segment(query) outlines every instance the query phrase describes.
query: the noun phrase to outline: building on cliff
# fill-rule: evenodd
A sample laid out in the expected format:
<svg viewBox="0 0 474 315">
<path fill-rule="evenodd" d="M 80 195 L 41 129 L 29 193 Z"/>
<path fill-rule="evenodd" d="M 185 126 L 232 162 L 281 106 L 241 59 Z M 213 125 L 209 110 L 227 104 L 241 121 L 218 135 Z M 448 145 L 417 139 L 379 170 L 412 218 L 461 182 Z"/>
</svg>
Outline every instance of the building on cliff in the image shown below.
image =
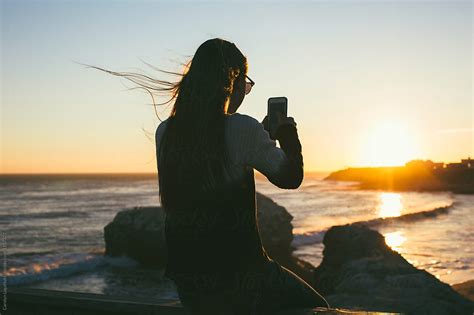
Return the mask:
<svg viewBox="0 0 474 315">
<path fill-rule="evenodd" d="M 451 163 L 447 164 L 447 168 L 454 169 L 467 169 L 474 168 L 474 162 L 469 156 L 468 159 L 462 159 L 460 163 Z"/>
<path fill-rule="evenodd" d="M 444 162 L 433 162 L 430 160 L 412 160 L 406 163 L 405 162 L 405 167 L 427 168 L 430 169 L 434 170 L 447 169 L 470 169 L 474 168 L 474 160 L 469 157 L 466 159 L 461 159 L 461 162 L 449 163 L 445 164 Z"/>
</svg>

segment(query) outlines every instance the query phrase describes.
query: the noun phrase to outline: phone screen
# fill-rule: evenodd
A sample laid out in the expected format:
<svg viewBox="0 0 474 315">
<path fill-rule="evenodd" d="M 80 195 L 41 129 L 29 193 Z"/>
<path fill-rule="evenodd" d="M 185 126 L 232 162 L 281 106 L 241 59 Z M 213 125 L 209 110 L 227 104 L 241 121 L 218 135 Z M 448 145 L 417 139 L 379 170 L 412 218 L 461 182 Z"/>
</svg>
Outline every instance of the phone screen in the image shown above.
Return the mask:
<svg viewBox="0 0 474 315">
<path fill-rule="evenodd" d="M 280 113 L 284 116 L 286 117 L 287 115 L 287 102 L 288 102 L 286 97 L 272 97 L 274 98 L 269 98 L 268 103 L 268 111 L 267 115 L 268 117 L 269 129 L 270 137 L 275 140 L 275 134 L 277 130 L 278 126 L 278 113 Z"/>
</svg>

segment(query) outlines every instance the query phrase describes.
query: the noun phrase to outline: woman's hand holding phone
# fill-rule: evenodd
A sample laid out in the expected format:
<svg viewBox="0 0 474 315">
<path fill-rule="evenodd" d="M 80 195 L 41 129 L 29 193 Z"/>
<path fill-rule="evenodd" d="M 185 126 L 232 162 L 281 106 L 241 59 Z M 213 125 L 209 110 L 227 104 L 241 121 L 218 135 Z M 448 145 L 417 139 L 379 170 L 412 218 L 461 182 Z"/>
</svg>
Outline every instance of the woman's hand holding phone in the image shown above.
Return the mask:
<svg viewBox="0 0 474 315">
<path fill-rule="evenodd" d="M 293 117 L 288 117 L 279 112 L 277 112 L 278 122 L 278 128 L 283 125 L 291 124 L 295 126 L 297 125 Z M 269 129 L 268 116 L 268 115 L 263 119 L 262 123 L 264 127 L 265 130 L 270 133 Z"/>
</svg>

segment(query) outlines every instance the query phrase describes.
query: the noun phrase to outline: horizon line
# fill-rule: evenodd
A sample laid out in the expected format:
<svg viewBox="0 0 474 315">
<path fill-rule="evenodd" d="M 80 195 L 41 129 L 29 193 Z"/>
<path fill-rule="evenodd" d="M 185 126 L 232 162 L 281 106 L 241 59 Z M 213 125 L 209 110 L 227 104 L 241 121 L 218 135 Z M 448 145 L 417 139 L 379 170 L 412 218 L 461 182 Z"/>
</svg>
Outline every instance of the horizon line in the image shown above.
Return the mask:
<svg viewBox="0 0 474 315">
<path fill-rule="evenodd" d="M 53 173 L 55 172 L 43 173 L 38 172 L 36 173 L 0 173 L 0 176 L 9 175 L 147 175 L 152 176 L 157 175 L 157 172 L 69 172 Z M 334 171 L 326 170 L 307 170 L 309 171 L 305 171 L 305 173 L 329 173 Z M 256 174 L 260 173 L 256 169 Z"/>
</svg>

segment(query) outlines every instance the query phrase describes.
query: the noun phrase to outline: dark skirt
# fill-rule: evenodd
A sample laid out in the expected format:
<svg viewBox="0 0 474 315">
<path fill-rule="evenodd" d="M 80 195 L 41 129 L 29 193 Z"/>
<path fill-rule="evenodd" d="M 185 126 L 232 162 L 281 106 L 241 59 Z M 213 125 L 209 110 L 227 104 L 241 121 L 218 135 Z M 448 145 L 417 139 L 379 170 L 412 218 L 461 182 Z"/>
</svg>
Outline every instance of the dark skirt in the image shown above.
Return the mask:
<svg viewBox="0 0 474 315">
<path fill-rule="evenodd" d="M 266 314 L 273 314 L 277 311 L 287 309 L 323 307 L 329 307 L 325 299 L 311 286 L 291 271 L 271 259 L 269 259 L 262 270 L 235 274 L 228 278 L 203 276 L 195 278 L 194 284 L 200 283 L 202 289 L 192 289 L 180 280 L 175 281 L 181 303 L 190 314 L 251 314 L 255 315 Z M 213 289 L 215 284 L 219 284 L 217 291 Z M 221 287 L 223 283 L 228 284 L 226 288 Z"/>
</svg>

